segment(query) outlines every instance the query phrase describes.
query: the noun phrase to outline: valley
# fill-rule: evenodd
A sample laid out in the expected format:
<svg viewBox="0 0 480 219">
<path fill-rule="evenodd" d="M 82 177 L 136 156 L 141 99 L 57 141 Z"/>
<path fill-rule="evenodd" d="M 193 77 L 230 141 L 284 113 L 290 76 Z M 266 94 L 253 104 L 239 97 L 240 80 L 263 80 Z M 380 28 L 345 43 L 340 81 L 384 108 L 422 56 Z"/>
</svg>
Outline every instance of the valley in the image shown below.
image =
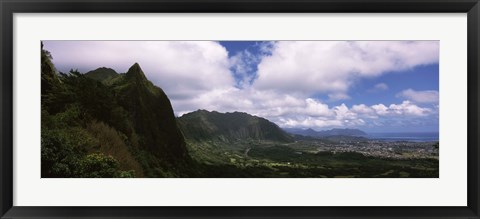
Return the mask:
<svg viewBox="0 0 480 219">
<path fill-rule="evenodd" d="M 426 142 L 422 144 L 402 142 L 385 142 L 369 141 L 362 144 L 350 142 L 326 142 L 322 140 L 304 140 L 291 143 L 279 143 L 268 141 L 248 141 L 229 143 L 219 141 L 187 142 L 191 156 L 207 170 L 203 173 L 211 177 L 254 177 L 258 178 L 269 177 L 318 177 L 349 178 L 356 177 L 367 178 L 428 177 L 438 177 L 438 150 L 434 148 L 432 142 Z M 222 173 L 217 175 L 214 173 Z"/>
<path fill-rule="evenodd" d="M 365 178 L 428 177 L 438 177 L 438 142 L 387 141 L 376 139 L 371 139 L 356 135 L 364 133 L 358 130 L 346 129 L 336 129 L 322 132 L 321 136 L 315 137 L 288 133 L 273 123 L 262 118 L 238 112 L 228 113 L 222 113 L 204 110 L 199 110 L 187 114 L 177 119 L 180 128 L 184 134 L 190 156 L 199 166 L 203 168 L 198 177 L 251 177 L 255 178 L 274 177 L 306 177 L 351 178 L 356 177 Z"/>
</svg>

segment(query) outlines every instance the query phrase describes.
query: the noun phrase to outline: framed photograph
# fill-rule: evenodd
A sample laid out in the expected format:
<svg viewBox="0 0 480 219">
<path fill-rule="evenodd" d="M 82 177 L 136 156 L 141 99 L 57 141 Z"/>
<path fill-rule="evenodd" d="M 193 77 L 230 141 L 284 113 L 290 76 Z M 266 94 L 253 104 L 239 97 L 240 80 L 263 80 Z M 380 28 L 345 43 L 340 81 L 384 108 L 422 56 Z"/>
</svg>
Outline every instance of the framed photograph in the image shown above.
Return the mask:
<svg viewBox="0 0 480 219">
<path fill-rule="evenodd" d="M 1 1 L 1 106 L 0 218 L 51 218 L 55 217 L 104 218 L 300 218 L 304 217 L 327 218 L 479 218 L 478 162 L 479 11 L 478 0 L 386 1 L 249 1 L 104 1 Z"/>
</svg>

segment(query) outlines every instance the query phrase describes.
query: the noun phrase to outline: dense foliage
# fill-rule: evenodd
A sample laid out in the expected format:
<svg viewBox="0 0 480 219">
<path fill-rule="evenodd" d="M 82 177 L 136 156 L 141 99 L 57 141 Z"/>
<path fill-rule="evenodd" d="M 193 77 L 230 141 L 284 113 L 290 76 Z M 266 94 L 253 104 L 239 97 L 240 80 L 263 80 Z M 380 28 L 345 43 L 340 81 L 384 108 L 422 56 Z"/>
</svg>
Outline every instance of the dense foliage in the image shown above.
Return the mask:
<svg viewBox="0 0 480 219">
<path fill-rule="evenodd" d="M 250 115 L 246 113 L 239 112 L 227 113 L 211 112 L 204 110 L 200 110 L 183 115 L 178 120 L 181 128 L 187 138 L 197 140 L 203 140 L 216 139 L 224 141 L 233 142 L 242 139 L 269 140 L 283 142 L 292 142 L 294 139 L 275 124 L 263 118 Z"/>
<path fill-rule="evenodd" d="M 101 69 L 84 75 L 73 69 L 68 73 L 57 73 L 52 61 L 52 56 L 42 48 L 41 54 L 42 62 L 42 90 L 41 94 L 42 114 L 41 144 L 42 166 L 42 177 L 176 177 L 184 175 L 190 171 L 184 171 L 190 160 L 187 153 L 183 137 L 177 126 L 169 100 L 160 88 L 153 86 L 144 76 L 138 64 L 133 65 L 127 74 L 119 75 L 108 69 Z"/>
<path fill-rule="evenodd" d="M 438 159 L 430 158 L 421 158 L 397 159 L 373 157 L 354 152 L 325 152 L 311 153 L 305 152 L 301 153 L 291 145 L 265 141 L 259 141 L 253 142 L 249 141 L 239 142 L 230 145 L 220 141 L 191 141 L 188 145 L 191 149 L 191 155 L 199 164 L 198 177 L 241 177 L 264 178 L 321 178 L 325 177 L 332 178 L 373 178 L 396 178 L 403 177 L 426 178 L 434 178 L 439 176 L 438 167 Z"/>
</svg>

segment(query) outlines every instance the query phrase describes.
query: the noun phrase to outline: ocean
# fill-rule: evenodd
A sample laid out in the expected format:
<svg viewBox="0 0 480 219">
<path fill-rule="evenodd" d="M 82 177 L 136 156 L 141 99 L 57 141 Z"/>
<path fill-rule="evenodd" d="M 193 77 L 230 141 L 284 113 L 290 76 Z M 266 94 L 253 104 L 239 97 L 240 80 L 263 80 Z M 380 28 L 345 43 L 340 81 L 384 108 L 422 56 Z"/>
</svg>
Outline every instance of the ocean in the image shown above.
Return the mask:
<svg viewBox="0 0 480 219">
<path fill-rule="evenodd" d="M 439 133 L 437 132 L 418 132 L 414 133 L 368 133 L 367 138 L 371 139 L 375 139 L 387 141 L 406 141 L 423 142 L 438 141 L 439 139 Z"/>
</svg>

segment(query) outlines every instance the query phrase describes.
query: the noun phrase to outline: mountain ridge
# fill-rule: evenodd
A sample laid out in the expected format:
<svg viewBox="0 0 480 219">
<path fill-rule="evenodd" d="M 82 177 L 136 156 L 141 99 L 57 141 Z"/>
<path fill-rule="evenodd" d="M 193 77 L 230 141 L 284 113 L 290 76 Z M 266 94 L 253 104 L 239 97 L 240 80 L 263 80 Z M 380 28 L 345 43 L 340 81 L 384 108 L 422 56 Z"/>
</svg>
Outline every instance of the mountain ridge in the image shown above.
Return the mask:
<svg viewBox="0 0 480 219">
<path fill-rule="evenodd" d="M 356 129 L 344 128 L 346 129 L 335 128 L 328 130 L 316 131 L 310 128 L 306 129 L 292 128 L 284 128 L 285 131 L 292 134 L 305 136 L 314 137 L 319 137 L 340 136 L 365 136 L 368 134 L 364 132 L 362 130 Z"/>
<path fill-rule="evenodd" d="M 118 76 L 119 74 L 113 69 L 105 67 L 101 67 L 94 70 L 92 70 L 84 74 L 87 77 L 97 81 L 102 82 L 106 81 Z"/>
<path fill-rule="evenodd" d="M 215 111 L 209 111 L 201 109 L 196 111 L 185 114 L 177 119 L 179 125 L 185 137 L 185 138 L 198 141 L 210 140 L 214 139 L 229 142 L 237 140 L 267 140 L 281 142 L 292 142 L 293 138 L 274 123 L 271 122 L 261 117 L 255 116 L 242 112 L 234 112 L 222 113 Z"/>
</svg>

